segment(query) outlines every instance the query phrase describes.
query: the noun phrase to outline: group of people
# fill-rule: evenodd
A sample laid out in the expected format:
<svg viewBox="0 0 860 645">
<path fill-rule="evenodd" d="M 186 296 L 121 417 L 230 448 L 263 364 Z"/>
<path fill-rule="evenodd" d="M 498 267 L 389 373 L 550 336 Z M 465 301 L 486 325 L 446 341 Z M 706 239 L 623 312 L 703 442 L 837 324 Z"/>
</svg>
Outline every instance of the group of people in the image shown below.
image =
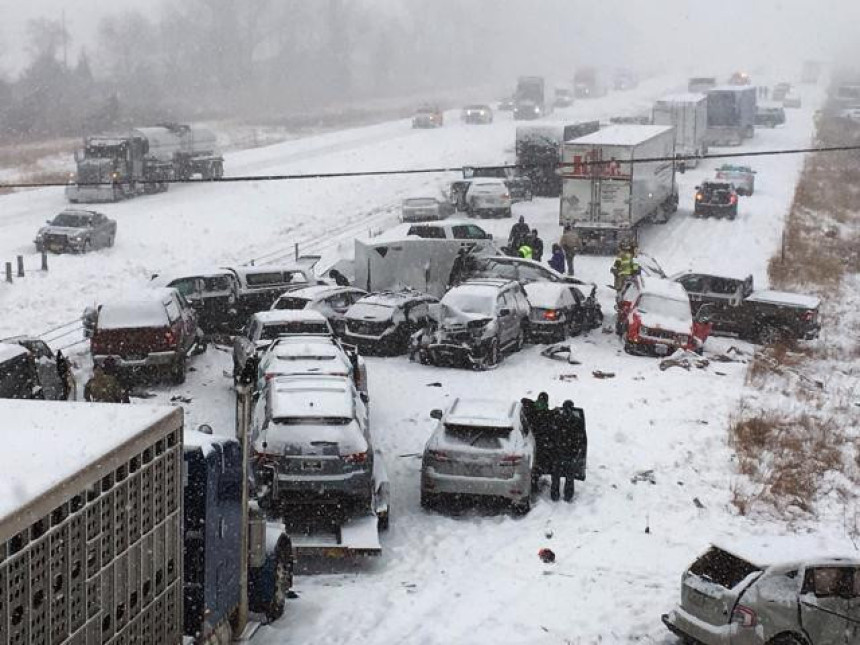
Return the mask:
<svg viewBox="0 0 860 645">
<path fill-rule="evenodd" d="M 523 216 L 520 216 L 518 222 L 513 225 L 508 240 L 508 250 L 511 255 L 540 262 L 543 257 L 544 245 L 536 229 L 530 229 Z M 566 226 L 558 243 L 553 243 L 551 256 L 548 263 L 551 268 L 560 273 L 570 275 L 574 275 L 574 258 L 580 247 L 580 238 L 571 226 Z"/>
<path fill-rule="evenodd" d="M 587 436 L 584 410 L 575 406 L 572 400 L 566 400 L 560 408 L 550 409 L 548 393 L 542 391 L 535 400 L 522 398 L 522 406 L 525 420 L 534 436 L 536 447 L 536 456 L 532 471 L 533 487 L 537 488 L 541 476 L 548 473 L 551 477 L 551 500 L 558 501 L 561 496 L 563 479 L 563 496 L 565 501 L 571 502 L 574 495 L 574 481 L 585 481 L 587 454 Z"/>
</svg>

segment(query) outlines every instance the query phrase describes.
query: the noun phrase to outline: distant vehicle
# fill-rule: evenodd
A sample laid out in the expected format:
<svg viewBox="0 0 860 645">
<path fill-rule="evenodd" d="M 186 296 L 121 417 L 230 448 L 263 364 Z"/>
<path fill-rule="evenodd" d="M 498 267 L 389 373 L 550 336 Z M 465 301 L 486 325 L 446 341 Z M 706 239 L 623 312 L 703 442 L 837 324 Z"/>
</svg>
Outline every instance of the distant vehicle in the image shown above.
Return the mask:
<svg viewBox="0 0 860 645">
<path fill-rule="evenodd" d="M 801 97 L 797 94 L 793 93 L 788 93 L 783 100 L 783 107 L 787 109 L 798 109 L 802 107 L 802 101 Z"/>
<path fill-rule="evenodd" d="M 57 400 L 61 398 L 63 389 L 57 369 L 56 359 L 52 351 L 42 340 L 23 337 L 0 340 L 0 399 Z"/>
<path fill-rule="evenodd" d="M 107 302 L 99 307 L 97 320 L 91 340 L 91 351 L 94 363 L 102 365 L 110 357 L 119 372 L 130 377 L 135 377 L 146 371 L 167 375 L 174 384 L 185 382 L 187 360 L 193 351 L 205 350 L 206 344 L 197 322 L 197 315 L 187 301 L 177 290 L 170 288 L 144 289 L 136 296 L 126 299 Z"/>
<path fill-rule="evenodd" d="M 467 211 L 470 216 L 482 218 L 489 217 L 499 217 L 508 218 L 512 216 L 512 200 L 508 187 L 503 179 L 491 178 L 479 178 L 471 181 L 465 197 Z"/>
<path fill-rule="evenodd" d="M 423 223 L 411 225 L 406 232 L 406 236 L 415 236 L 427 239 L 436 239 L 490 241 L 494 238 L 481 227 L 467 221 L 448 220 L 440 223 Z"/>
<path fill-rule="evenodd" d="M 501 100 L 498 104 L 497 109 L 500 111 L 513 111 L 515 106 L 515 102 L 512 97 L 508 97 Z"/>
<path fill-rule="evenodd" d="M 266 265 L 227 267 L 235 276 L 238 284 L 237 316 L 243 326 L 253 313 L 269 310 L 276 299 L 286 292 L 314 285 L 325 283 L 314 276 L 310 268 L 296 264 L 286 265 Z"/>
<path fill-rule="evenodd" d="M 255 410 L 253 421 L 253 469 L 255 482 L 268 491 L 261 496 L 275 509 L 288 516 L 287 508 L 298 503 L 324 502 L 356 509 L 371 508 L 374 494 L 373 475 L 374 454 L 368 410 L 365 401 L 350 379 L 342 376 L 316 375 L 297 376 L 279 376 L 271 379 Z"/>
<path fill-rule="evenodd" d="M 523 99 L 517 101 L 514 107 L 513 114 L 515 120 L 533 120 L 541 118 L 544 114 L 543 109 L 539 104 L 531 100 Z"/>
<path fill-rule="evenodd" d="M 505 166 L 493 167 L 463 168 L 464 178 L 464 187 L 455 189 L 452 184 L 452 194 L 456 195 L 455 203 L 463 202 L 461 210 L 466 210 L 465 195 L 472 180 L 483 178 L 494 178 L 503 179 L 513 203 L 524 201 L 531 201 L 533 197 L 532 181 L 530 177 L 513 168 Z M 462 193 L 462 198 L 458 197 Z"/>
<path fill-rule="evenodd" d="M 530 177 L 533 195 L 545 197 L 559 197 L 561 193 L 562 180 L 558 172 L 562 154 L 563 143 L 597 131 L 601 128 L 598 120 L 567 125 L 541 126 L 517 126 L 515 143 L 516 161 L 520 174 Z"/>
<path fill-rule="evenodd" d="M 217 137 L 212 131 L 194 126 L 175 124 L 166 124 L 153 127 L 143 127 L 120 133 L 112 133 L 85 137 L 83 149 L 75 153 L 76 173 L 74 182 L 66 187 L 66 195 L 70 202 L 112 202 L 142 194 L 168 191 L 170 179 L 188 179 L 197 174 L 204 179 L 220 179 L 223 175 L 223 159 L 218 150 Z"/>
<path fill-rule="evenodd" d="M 560 205 L 559 222 L 562 226 L 571 226 L 578 233 L 585 252 L 614 250 L 620 241 L 632 235 L 645 221 L 665 223 L 677 209 L 678 197 L 674 164 L 661 161 L 673 158 L 675 134 L 671 126 L 615 125 L 564 143 L 561 172 L 563 185 Z"/>
<path fill-rule="evenodd" d="M 576 98 L 598 98 L 604 96 L 608 93 L 608 85 L 606 80 L 602 71 L 594 67 L 581 67 L 575 71 L 573 84 L 574 88 L 574 93 Z"/>
<path fill-rule="evenodd" d="M 369 295 L 355 303 L 345 314 L 346 326 L 343 336 L 345 341 L 358 347 L 362 354 L 371 353 L 386 355 L 397 355 L 407 352 L 410 336 L 427 325 L 430 315 L 429 305 L 438 301 L 431 296 L 413 291 L 402 291 L 398 292 L 382 292 Z"/>
<path fill-rule="evenodd" d="M 93 249 L 113 247 L 117 231 L 117 224 L 115 220 L 108 218 L 101 213 L 87 210 L 67 210 L 47 221 L 47 226 L 40 228 L 35 238 L 36 251 L 40 252 L 44 251 L 86 253 Z"/>
<path fill-rule="evenodd" d="M 572 106 L 574 102 L 574 94 L 572 90 L 568 88 L 555 88 L 554 107 L 559 108 L 566 108 Z"/>
<path fill-rule="evenodd" d="M 668 355 L 680 348 L 700 352 L 710 332 L 710 323 L 704 311 L 694 320 L 686 292 L 678 283 L 658 277 L 640 276 L 626 284 L 618 298 L 617 330 L 622 339 L 625 352 L 632 354 Z"/>
<path fill-rule="evenodd" d="M 617 125 L 650 125 L 653 123 L 651 114 L 641 114 L 640 115 L 636 115 L 614 116 L 609 118 L 609 123 Z"/>
<path fill-rule="evenodd" d="M 587 299 L 578 288 L 572 285 L 559 282 L 529 282 L 524 287 L 531 309 L 528 326 L 529 336 L 533 339 L 545 339 L 551 341 L 561 341 L 570 336 L 576 336 L 600 326 L 603 318 L 599 304 L 595 301 L 596 286 L 593 285 L 591 295 Z"/>
<path fill-rule="evenodd" d="M 751 81 L 749 75 L 745 72 L 736 72 L 732 74 L 729 80 L 729 85 L 743 86 L 750 85 Z"/>
<path fill-rule="evenodd" d="M 717 81 L 715 77 L 694 77 L 689 79 L 687 90 L 691 93 L 705 93 L 711 89 L 715 88 L 717 85 Z"/>
<path fill-rule="evenodd" d="M 671 126 L 675 128 L 675 155 L 684 158 L 683 163 L 685 168 L 693 168 L 698 166 L 699 158 L 707 153 L 707 146 L 705 142 L 707 127 L 707 97 L 703 94 L 681 94 L 677 95 L 664 96 L 655 103 L 652 112 L 652 120 L 654 125 Z"/>
<path fill-rule="evenodd" d="M 738 212 L 738 195 L 733 184 L 729 182 L 703 181 L 696 189 L 693 217 L 714 217 L 721 218 L 726 217 L 731 220 L 736 219 Z"/>
<path fill-rule="evenodd" d="M 444 219 L 454 214 L 455 208 L 451 203 L 431 197 L 418 197 L 404 199 L 401 205 L 401 222 L 410 222 L 437 221 Z"/>
<path fill-rule="evenodd" d="M 439 421 L 424 449 L 421 471 L 421 505 L 425 508 L 433 507 L 446 496 L 459 495 L 502 498 L 511 501 L 515 513 L 524 514 L 530 510 L 532 469 L 535 461 L 535 439 L 523 417 L 520 403 L 476 398 L 457 398 L 446 413 L 435 409 L 430 415 Z"/>
<path fill-rule="evenodd" d="M 418 108 L 412 120 L 412 128 L 435 128 L 444 126 L 444 114 L 441 108 L 436 105 L 424 105 Z"/>
<path fill-rule="evenodd" d="M 771 99 L 775 102 L 782 101 L 791 90 L 792 88 L 791 84 L 787 82 L 782 82 L 775 85 L 771 93 Z"/>
<path fill-rule="evenodd" d="M 784 108 L 780 106 L 758 106 L 756 111 L 755 122 L 756 126 L 768 127 L 773 128 L 779 125 L 783 125 L 786 121 L 786 117 Z"/>
<path fill-rule="evenodd" d="M 722 164 L 716 171 L 716 178 L 718 181 L 729 182 L 734 185 L 738 195 L 745 196 L 750 196 L 754 194 L 755 190 L 755 179 L 756 171 L 749 166 L 730 164 Z"/>
<path fill-rule="evenodd" d="M 671 277 L 686 290 L 695 314 L 706 305 L 710 308 L 709 316 L 715 332 L 740 336 L 744 339 L 766 343 L 781 339 L 809 340 L 817 337 L 820 330 L 819 314 L 820 300 L 814 296 L 771 290 L 754 290 L 752 275 L 742 278 L 691 272 L 685 272 Z"/>
<path fill-rule="evenodd" d="M 514 118 L 536 118 L 549 112 L 550 107 L 545 92 L 545 83 L 543 77 L 533 76 L 522 76 L 518 78 L 517 87 L 513 96 L 514 102 Z"/>
<path fill-rule="evenodd" d="M 492 369 L 500 363 L 505 350 L 519 351 L 525 343 L 530 307 L 522 286 L 514 281 L 494 279 L 471 279 L 453 288 L 439 301 L 436 330 L 422 348 L 420 354 L 421 361 L 439 365 L 462 365 L 474 368 Z"/>
<path fill-rule="evenodd" d="M 321 313 L 311 310 L 280 310 L 274 311 L 259 312 L 253 315 L 243 332 L 233 339 L 233 377 L 237 382 L 250 357 L 261 357 L 263 353 L 278 337 L 289 335 L 333 335 L 333 331 L 327 320 Z"/>
<path fill-rule="evenodd" d="M 341 335 L 345 329 L 345 314 L 354 303 L 369 294 L 364 290 L 352 287 L 342 287 L 331 285 L 318 285 L 304 288 L 289 292 L 279 297 L 272 306 L 272 310 L 312 310 L 321 313 L 327 320 L 336 334 Z"/>
<path fill-rule="evenodd" d="M 470 105 L 463 108 L 461 118 L 464 123 L 471 124 L 491 124 L 493 121 L 493 115 L 492 108 L 487 105 Z"/>
<path fill-rule="evenodd" d="M 239 287 L 237 275 L 228 269 L 210 269 L 196 272 L 190 272 L 180 276 L 153 276 L 153 285 L 174 288 L 185 298 L 197 313 L 199 327 L 208 334 L 229 333 L 239 330 L 237 306 Z"/>
<path fill-rule="evenodd" d="M 835 94 L 834 103 L 838 106 L 845 108 L 855 107 L 860 105 L 860 83 L 854 82 L 844 82 L 837 85 Z"/>
<path fill-rule="evenodd" d="M 682 576 L 680 604 L 661 618 L 672 633 L 686 641 L 710 645 L 722 645 L 730 642 L 754 645 L 847 645 L 857 642 L 857 591 L 860 587 L 860 560 L 855 557 L 829 557 L 808 546 L 795 546 L 791 538 L 776 538 L 762 545 L 741 543 L 733 547 L 712 546 L 696 560 Z"/>
<path fill-rule="evenodd" d="M 757 104 L 756 88 L 751 86 L 730 86 L 710 88 L 707 93 L 707 109 L 708 129 L 706 135 L 706 143 L 714 146 L 739 145 L 746 139 L 754 136 L 754 127 Z"/>
</svg>

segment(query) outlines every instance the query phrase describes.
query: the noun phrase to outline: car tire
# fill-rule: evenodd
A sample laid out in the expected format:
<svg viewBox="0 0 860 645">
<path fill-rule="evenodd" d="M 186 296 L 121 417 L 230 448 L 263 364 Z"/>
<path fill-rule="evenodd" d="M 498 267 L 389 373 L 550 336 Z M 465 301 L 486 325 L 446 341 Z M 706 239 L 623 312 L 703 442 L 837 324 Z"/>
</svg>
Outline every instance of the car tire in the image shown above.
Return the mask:
<svg viewBox="0 0 860 645">
<path fill-rule="evenodd" d="M 524 516 L 528 514 L 531 508 L 531 502 L 529 498 L 525 498 L 525 499 L 518 502 L 512 502 L 511 506 L 513 514 L 520 517 Z"/>
<path fill-rule="evenodd" d="M 107 246 L 110 248 L 114 247 L 115 241 L 115 235 L 111 235 L 108 239 L 108 241 Z"/>
<path fill-rule="evenodd" d="M 638 355 L 638 348 L 632 343 L 631 343 L 625 339 L 624 342 L 624 349 L 625 353 L 632 355 Z"/>
<path fill-rule="evenodd" d="M 427 493 L 423 490 L 421 490 L 420 495 L 420 504 L 423 509 L 431 510 L 435 508 L 438 502 L 438 495 L 429 493 Z"/>
<path fill-rule="evenodd" d="M 498 338 L 493 338 L 490 342 L 484 364 L 484 369 L 494 369 L 501 363 L 501 346 Z"/>
<path fill-rule="evenodd" d="M 271 623 L 279 619 L 284 613 L 287 596 L 292 585 L 293 569 L 292 561 L 289 553 L 284 549 L 280 549 L 276 555 L 274 587 L 272 597 L 265 610 L 265 615 L 268 622 Z"/>
<path fill-rule="evenodd" d="M 789 633 L 790 634 L 781 634 L 768 641 L 766 645 L 807 645 L 807 641 L 801 636 Z"/>
<path fill-rule="evenodd" d="M 504 218 L 511 218 L 513 217 L 512 210 L 513 209 L 509 208 L 504 211 Z"/>
<path fill-rule="evenodd" d="M 80 254 L 87 254 L 91 251 L 92 247 L 90 240 L 85 240 L 81 248 Z"/>
<path fill-rule="evenodd" d="M 377 515 L 377 527 L 379 532 L 384 532 L 388 530 L 390 526 L 390 522 L 389 511 L 385 511 Z"/>
<path fill-rule="evenodd" d="M 526 336 L 525 329 L 521 326 L 515 341 L 515 351 L 519 352 L 524 348 Z"/>
<path fill-rule="evenodd" d="M 186 377 L 186 358 L 183 354 L 171 367 L 171 372 L 172 382 L 176 385 L 181 385 L 185 383 Z"/>
</svg>

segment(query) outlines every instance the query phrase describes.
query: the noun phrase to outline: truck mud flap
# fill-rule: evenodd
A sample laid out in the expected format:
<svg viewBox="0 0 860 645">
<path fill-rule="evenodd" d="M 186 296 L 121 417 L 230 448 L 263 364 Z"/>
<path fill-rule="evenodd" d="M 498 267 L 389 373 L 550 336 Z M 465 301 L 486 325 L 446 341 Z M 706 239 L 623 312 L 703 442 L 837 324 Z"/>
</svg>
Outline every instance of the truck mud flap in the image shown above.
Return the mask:
<svg viewBox="0 0 860 645">
<path fill-rule="evenodd" d="M 374 513 L 350 518 L 338 526 L 336 530 L 330 533 L 316 533 L 304 534 L 296 533 L 288 534 L 292 543 L 293 553 L 296 558 L 345 558 L 355 556 L 377 556 L 381 554 L 382 548 L 379 538 L 378 518 Z"/>
</svg>

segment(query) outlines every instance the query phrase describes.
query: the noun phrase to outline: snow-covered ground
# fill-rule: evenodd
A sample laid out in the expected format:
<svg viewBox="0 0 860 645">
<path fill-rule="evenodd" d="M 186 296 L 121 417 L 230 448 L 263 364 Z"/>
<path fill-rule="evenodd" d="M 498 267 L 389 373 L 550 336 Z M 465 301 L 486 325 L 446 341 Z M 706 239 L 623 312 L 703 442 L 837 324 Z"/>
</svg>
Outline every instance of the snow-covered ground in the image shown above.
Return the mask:
<svg viewBox="0 0 860 645">
<path fill-rule="evenodd" d="M 726 424 L 741 395 L 745 366 L 741 363 L 713 363 L 706 369 L 660 371 L 656 360 L 624 355 L 615 336 L 597 331 L 573 342 L 579 366 L 543 359 L 535 346 L 507 358 L 497 370 L 481 373 L 421 366 L 401 358 L 368 360 L 374 434 L 385 452 L 393 490 L 392 525 L 381 558 L 355 563 L 336 563 L 332 571 L 297 576 L 299 599 L 289 602 L 287 616 L 258 635 L 260 643 L 517 643 L 672 642 L 659 617 L 677 601 L 681 571 L 713 539 L 784 532 L 784 526 L 750 522 L 731 510 L 732 454 L 726 443 Z M 77 316 L 86 304 L 141 287 L 151 274 L 206 264 L 243 261 L 292 246 L 294 241 L 327 235 L 328 250 L 348 250 L 351 233 L 332 234 L 351 222 L 392 224 L 400 198 L 439 190 L 452 177 L 421 175 L 400 177 L 178 186 L 166 193 L 101 208 L 120 222 L 116 248 L 84 257 L 51 257 L 51 272 L 0 287 L 0 335 L 43 329 Z M 419 504 L 420 453 L 434 426 L 429 411 L 472 393 L 508 399 L 535 395 L 546 390 L 554 406 L 569 398 L 586 409 L 589 435 L 588 482 L 579 486 L 573 504 L 552 503 L 544 490 L 526 518 L 476 511 L 454 516 L 422 511 Z M 451 112 L 441 131 L 412 131 L 407 120 L 323 135 L 229 155 L 229 175 L 322 172 L 496 163 L 512 158 L 515 124 L 503 113 L 491 127 L 463 126 Z M 737 221 L 696 220 L 690 214 L 694 186 L 721 162 L 708 162 L 680 177 L 681 210 L 669 224 L 645 229 L 642 247 L 671 272 L 692 267 L 753 273 L 758 284 L 766 284 L 766 261 L 777 247 L 802 161 L 800 155 L 751 159 L 758 172 L 755 197 L 743 198 Z M 185 396 L 188 427 L 208 422 L 220 433 L 232 432 L 233 404 L 227 352 L 214 348 L 196 359 L 185 386 L 156 389 L 159 402 Z M 44 189 L 0 198 L 0 261 L 23 252 L 33 264 L 32 237 L 40 222 L 65 206 L 61 191 Z M 656 96 L 680 89 L 670 78 L 649 80 L 636 90 L 580 103 L 551 118 L 573 120 L 645 112 Z M 789 111 L 786 127 L 758 132 L 747 150 L 793 148 L 810 144 L 813 110 L 822 97 L 804 87 L 804 109 Z M 539 199 L 514 209 L 541 233 L 548 247 L 559 236 L 557 200 Z M 598 284 L 605 313 L 611 313 L 609 257 L 578 258 L 577 274 Z M 479 222 L 505 238 L 512 221 Z M 544 565 L 536 555 L 541 546 L 555 550 L 557 563 Z M 839 540 L 841 526 L 822 525 L 823 540 Z M 736 342 L 713 338 L 707 351 L 717 352 Z M 652 470 L 654 482 L 634 481 L 637 473 Z M 594 370 L 615 375 L 596 379 Z"/>
</svg>

